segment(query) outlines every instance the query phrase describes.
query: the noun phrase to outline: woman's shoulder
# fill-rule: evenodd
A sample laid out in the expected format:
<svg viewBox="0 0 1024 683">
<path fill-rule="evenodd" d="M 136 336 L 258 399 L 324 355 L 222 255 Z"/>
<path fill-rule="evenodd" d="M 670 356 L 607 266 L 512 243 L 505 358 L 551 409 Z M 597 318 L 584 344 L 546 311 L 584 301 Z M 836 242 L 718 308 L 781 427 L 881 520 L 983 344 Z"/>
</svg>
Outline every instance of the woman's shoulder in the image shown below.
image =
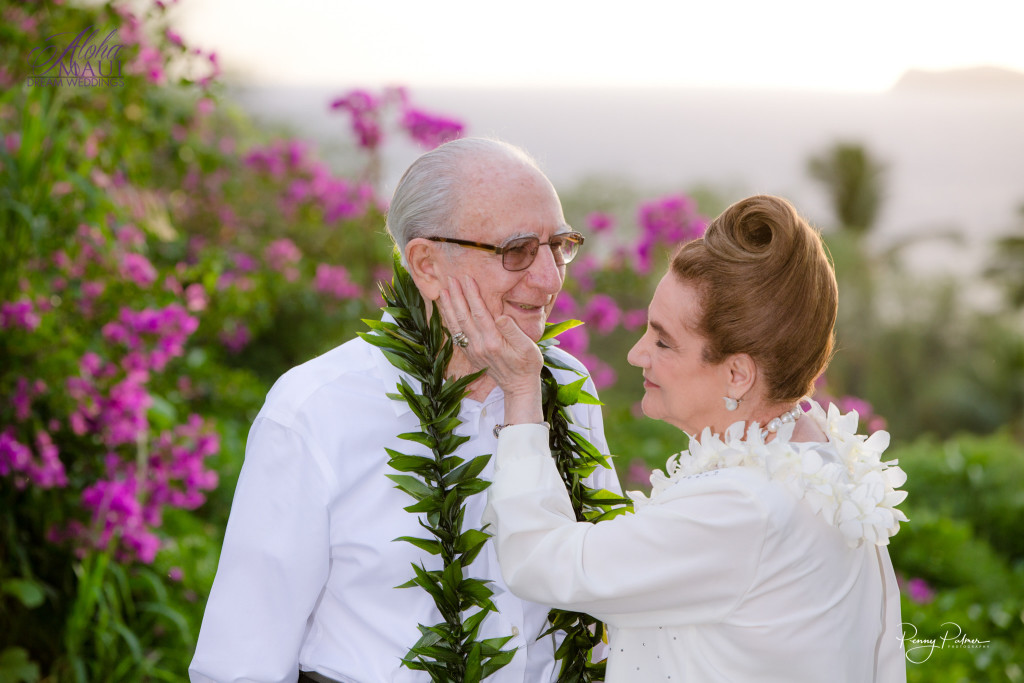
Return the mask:
<svg viewBox="0 0 1024 683">
<path fill-rule="evenodd" d="M 786 425 L 771 440 L 759 429 L 747 430 L 741 422 L 734 425 L 721 436 L 706 431 L 691 441 L 688 450 L 670 458 L 664 471 L 651 475 L 652 491 L 649 498 L 634 497 L 638 504 L 663 503 L 690 496 L 732 492 L 755 504 L 766 514 L 785 514 L 797 504 L 807 506 L 826 523 L 839 529 L 852 547 L 866 541 L 884 546 L 906 518 L 896 507 L 907 495 L 898 488 L 907 478 L 895 461 L 883 462 L 881 457 L 889 442 L 887 433 L 880 431 L 868 436 L 856 434 L 858 420 L 856 413 L 841 414 L 833 404 L 827 412 L 814 402 L 806 418 L 814 421 L 828 441 L 792 441 L 793 423 Z"/>
</svg>

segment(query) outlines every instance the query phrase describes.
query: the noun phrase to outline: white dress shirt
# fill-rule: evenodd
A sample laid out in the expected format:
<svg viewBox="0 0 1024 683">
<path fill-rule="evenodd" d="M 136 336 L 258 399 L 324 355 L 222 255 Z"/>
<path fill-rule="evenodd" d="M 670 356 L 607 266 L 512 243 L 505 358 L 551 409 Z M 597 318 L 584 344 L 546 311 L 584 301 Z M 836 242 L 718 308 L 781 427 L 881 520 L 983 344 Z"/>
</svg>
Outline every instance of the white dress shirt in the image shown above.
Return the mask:
<svg viewBox="0 0 1024 683">
<path fill-rule="evenodd" d="M 636 511 L 599 524 L 576 523 L 548 451 L 545 429 L 533 424 L 505 428 L 500 434 L 496 470 L 484 519 L 494 524 L 494 541 L 506 584 L 521 597 L 591 614 L 609 624 L 608 683 L 633 682 L 888 683 L 905 681 L 905 662 L 901 647 L 899 593 L 886 547 L 867 542 L 852 548 L 838 528 L 829 525 L 792 492 L 753 467 L 727 467 L 681 478 Z M 814 447 L 823 458 L 838 458 L 830 442 Z"/>
<path fill-rule="evenodd" d="M 295 683 L 299 670 L 316 671 L 339 681 L 367 683 L 426 681 L 429 675 L 401 666 L 401 660 L 420 636 L 416 624 L 433 625 L 442 620 L 431 598 L 422 588 L 394 588 L 414 577 L 412 563 L 439 569 L 440 559 L 396 538 L 402 536 L 426 537 L 416 515 L 402 509 L 416 502 L 384 475 L 393 474 L 385 447 L 409 454 L 430 455 L 424 446 L 396 438 L 399 434 L 419 430 L 418 420 L 405 402 L 389 399 L 402 375 L 374 346 L 357 338 L 285 374 L 272 389 L 250 432 L 218 567 L 189 674 L 194 683 L 248 681 Z M 491 541 L 467 571 L 467 576 L 490 579 L 498 612 L 486 616 L 479 638 L 513 635 L 506 648 L 519 648 L 513 660 L 487 680 L 519 683 L 555 680 L 556 672 L 553 637 L 537 638 L 545 629 L 549 607 L 514 597 L 502 581 Z M 456 433 L 472 437 L 457 452 L 465 460 L 497 449 L 492 429 L 504 419 L 502 391 L 496 389 L 482 402 L 464 400 Z M 599 406 L 577 405 L 571 410 L 580 431 L 603 453 L 607 452 Z M 463 528 L 480 527 L 486 500 L 484 494 L 469 498 Z M 613 471 L 598 468 L 591 485 L 621 491 Z M 560 383 L 578 378 L 571 372 L 555 371 Z M 564 363 L 583 369 L 570 355 L 557 351 Z M 480 477 L 491 479 L 493 457 Z"/>
</svg>

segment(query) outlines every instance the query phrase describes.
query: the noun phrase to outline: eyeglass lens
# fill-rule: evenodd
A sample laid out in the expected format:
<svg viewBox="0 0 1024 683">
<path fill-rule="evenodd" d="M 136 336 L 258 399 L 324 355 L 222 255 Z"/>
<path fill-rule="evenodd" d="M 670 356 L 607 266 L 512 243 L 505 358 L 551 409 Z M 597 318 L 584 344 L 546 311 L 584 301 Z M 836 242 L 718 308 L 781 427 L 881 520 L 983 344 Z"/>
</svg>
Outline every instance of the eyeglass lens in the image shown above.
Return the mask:
<svg viewBox="0 0 1024 683">
<path fill-rule="evenodd" d="M 529 267 L 535 259 L 540 247 L 540 239 L 534 236 L 512 239 L 503 249 L 503 267 L 511 271 L 523 270 Z M 573 258 L 578 250 L 578 243 L 566 236 L 556 236 L 551 237 L 548 244 L 553 252 L 556 264 L 560 266 L 569 263 Z"/>
</svg>

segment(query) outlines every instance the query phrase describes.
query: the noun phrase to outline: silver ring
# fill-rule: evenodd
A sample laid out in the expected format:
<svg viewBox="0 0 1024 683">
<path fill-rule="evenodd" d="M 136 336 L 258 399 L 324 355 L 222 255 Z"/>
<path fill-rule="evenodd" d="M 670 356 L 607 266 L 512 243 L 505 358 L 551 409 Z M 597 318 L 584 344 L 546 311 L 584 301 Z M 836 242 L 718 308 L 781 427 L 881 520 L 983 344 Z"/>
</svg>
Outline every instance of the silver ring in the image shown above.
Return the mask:
<svg viewBox="0 0 1024 683">
<path fill-rule="evenodd" d="M 469 343 L 468 339 L 464 333 L 460 331 L 452 335 L 452 341 L 461 348 L 466 348 Z"/>
</svg>

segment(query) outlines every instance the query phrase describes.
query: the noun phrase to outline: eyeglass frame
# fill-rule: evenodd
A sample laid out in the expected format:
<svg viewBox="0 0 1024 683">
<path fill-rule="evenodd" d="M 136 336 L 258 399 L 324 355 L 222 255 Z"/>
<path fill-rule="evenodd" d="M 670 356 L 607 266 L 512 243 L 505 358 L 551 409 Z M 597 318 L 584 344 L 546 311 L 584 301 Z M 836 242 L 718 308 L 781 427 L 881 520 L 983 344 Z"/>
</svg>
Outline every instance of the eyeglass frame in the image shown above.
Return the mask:
<svg viewBox="0 0 1024 683">
<path fill-rule="evenodd" d="M 538 240 L 538 247 L 550 245 L 551 241 L 541 243 L 536 235 L 526 235 L 508 239 L 500 246 L 480 242 L 437 236 L 431 236 L 424 238 L 430 241 L 454 244 L 460 246 L 479 249 L 502 256 L 502 267 L 509 272 L 521 272 L 528 269 L 536 259 L 536 253 L 528 264 L 518 270 L 512 270 L 506 267 L 504 254 L 508 253 L 506 245 L 513 241 L 533 238 Z M 576 253 L 585 241 L 585 236 L 577 231 L 569 231 L 555 234 L 551 237 L 561 237 L 566 238 L 577 245 Z M 569 260 L 564 260 L 561 265 L 567 265 L 575 259 L 575 252 Z"/>
</svg>

